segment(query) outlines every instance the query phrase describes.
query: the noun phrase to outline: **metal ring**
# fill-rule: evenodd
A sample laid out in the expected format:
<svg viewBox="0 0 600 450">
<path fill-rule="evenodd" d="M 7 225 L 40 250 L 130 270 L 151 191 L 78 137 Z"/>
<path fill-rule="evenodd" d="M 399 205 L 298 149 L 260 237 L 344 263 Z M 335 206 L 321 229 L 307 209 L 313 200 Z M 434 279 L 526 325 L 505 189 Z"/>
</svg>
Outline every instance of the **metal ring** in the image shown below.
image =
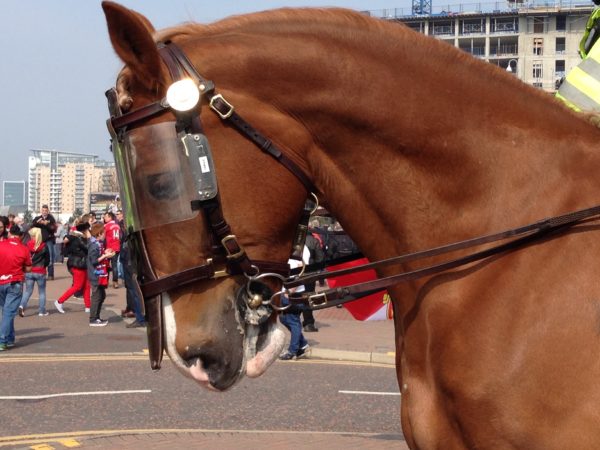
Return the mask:
<svg viewBox="0 0 600 450">
<path fill-rule="evenodd" d="M 291 277 L 295 280 L 303 276 L 305 272 L 306 266 L 307 266 L 303 259 L 302 261 L 301 259 L 301 270 L 299 274 L 293 277 Z"/>
<path fill-rule="evenodd" d="M 259 276 L 260 270 L 258 266 L 251 264 L 253 265 L 249 266 L 255 270 L 255 274 L 253 275 L 247 274 L 245 271 L 244 274 L 250 281 L 252 281 L 257 277 Z"/>
<path fill-rule="evenodd" d="M 250 283 L 267 277 L 273 277 L 279 279 L 283 284 L 286 280 L 286 277 L 285 279 L 282 275 L 275 273 L 264 273 L 252 277 L 248 277 L 248 281 L 246 284 L 246 292 L 250 298 L 252 295 L 252 293 L 249 288 L 250 288 Z"/>
<path fill-rule="evenodd" d="M 291 303 L 282 307 L 274 303 L 273 300 L 276 296 L 280 296 L 284 294 L 284 292 L 289 292 L 285 287 L 281 287 L 283 288 L 279 291 L 273 294 L 269 300 L 269 303 L 271 307 L 275 310 L 279 312 L 281 312 L 285 311 L 291 307 L 292 305 Z"/>
</svg>

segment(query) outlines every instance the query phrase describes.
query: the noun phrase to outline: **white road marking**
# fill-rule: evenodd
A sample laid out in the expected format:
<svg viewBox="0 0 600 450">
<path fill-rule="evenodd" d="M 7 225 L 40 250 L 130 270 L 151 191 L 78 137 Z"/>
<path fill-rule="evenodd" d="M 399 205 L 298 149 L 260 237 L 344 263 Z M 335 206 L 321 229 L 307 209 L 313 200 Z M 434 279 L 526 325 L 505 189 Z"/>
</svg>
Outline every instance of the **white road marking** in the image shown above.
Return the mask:
<svg viewBox="0 0 600 450">
<path fill-rule="evenodd" d="M 121 391 L 104 391 L 82 392 L 71 392 L 52 394 L 41 395 L 21 396 L 0 396 L 0 400 L 35 400 L 53 398 L 57 397 L 78 396 L 103 395 L 129 394 L 146 393 L 151 393 L 151 390 L 125 390 Z"/>
<path fill-rule="evenodd" d="M 392 396 L 399 396 L 402 394 L 398 392 L 386 392 L 364 391 L 359 391 L 339 390 L 341 391 L 337 391 L 342 394 L 363 395 L 380 395 L 387 396 L 385 395 Z"/>
</svg>

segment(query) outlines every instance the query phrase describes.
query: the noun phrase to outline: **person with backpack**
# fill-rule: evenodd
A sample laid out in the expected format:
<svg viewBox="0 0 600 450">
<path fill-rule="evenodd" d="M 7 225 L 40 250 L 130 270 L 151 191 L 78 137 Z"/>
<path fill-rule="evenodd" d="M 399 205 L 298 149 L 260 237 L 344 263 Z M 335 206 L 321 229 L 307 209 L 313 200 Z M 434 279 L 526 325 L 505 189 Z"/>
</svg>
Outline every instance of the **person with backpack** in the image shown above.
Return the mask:
<svg viewBox="0 0 600 450">
<path fill-rule="evenodd" d="M 87 241 L 89 237 L 90 224 L 86 221 L 82 221 L 76 225 L 76 228 L 65 239 L 65 255 L 67 258 L 67 266 L 73 277 L 73 283 L 71 287 L 64 292 L 54 304 L 59 313 L 64 314 L 63 303 L 77 292 L 81 291 L 83 295 L 86 313 L 90 311 L 91 304 L 90 293 L 90 287 L 87 272 Z"/>
<path fill-rule="evenodd" d="M 49 314 L 46 310 L 46 282 L 47 268 L 50 263 L 50 252 L 47 244 L 43 241 L 41 229 L 37 227 L 29 228 L 28 233 L 30 237 L 26 245 L 30 253 L 32 264 L 31 271 L 25 274 L 25 288 L 18 310 L 18 316 L 24 317 L 24 313 L 34 288 L 36 282 L 38 286 L 39 298 L 38 316 L 43 317 Z"/>
</svg>

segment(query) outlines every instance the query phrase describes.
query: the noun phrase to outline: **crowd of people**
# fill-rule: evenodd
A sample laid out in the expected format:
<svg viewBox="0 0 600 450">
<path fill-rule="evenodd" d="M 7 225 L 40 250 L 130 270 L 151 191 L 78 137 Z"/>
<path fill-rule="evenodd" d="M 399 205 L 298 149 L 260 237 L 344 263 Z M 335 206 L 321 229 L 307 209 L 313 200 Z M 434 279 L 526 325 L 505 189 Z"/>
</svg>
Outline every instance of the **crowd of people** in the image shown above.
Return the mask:
<svg viewBox="0 0 600 450">
<path fill-rule="evenodd" d="M 16 316 L 24 317 L 36 285 L 38 289 L 38 317 L 48 316 L 46 288 L 47 281 L 54 281 L 54 264 L 67 262 L 67 268 L 72 277 L 72 285 L 53 303 L 58 313 L 65 314 L 64 303 L 73 296 L 83 298 L 86 313 L 89 313 L 89 327 L 103 327 L 109 323 L 100 317 L 111 273 L 113 289 L 118 289 L 121 278 L 126 289 L 127 305 L 121 312 L 122 317 L 135 319 L 126 327 L 131 328 L 146 327 L 142 302 L 137 292 L 127 261 L 128 252 L 125 228 L 121 211 L 106 211 L 101 220 L 97 220 L 95 215 L 90 213 L 74 219 L 71 224 L 63 224 L 54 218 L 47 205 L 43 205 L 40 213 L 29 224 L 14 215 L 0 216 L 0 352 L 15 346 L 14 320 Z"/>
<path fill-rule="evenodd" d="M 126 289 L 127 305 L 121 312 L 122 317 L 135 319 L 126 327 L 133 328 L 146 327 L 142 302 L 137 292 L 127 260 L 129 254 L 122 211 L 106 211 L 100 220 L 90 213 L 74 219 L 71 224 L 63 224 L 54 218 L 47 205 L 43 205 L 40 214 L 27 224 L 15 216 L 0 216 L 0 306 L 2 313 L 0 324 L 0 352 L 10 348 L 15 344 L 14 322 L 15 316 L 25 317 L 25 313 L 37 283 L 38 289 L 38 317 L 46 317 L 49 313 L 46 307 L 46 282 L 54 279 L 54 264 L 66 262 L 67 268 L 72 277 L 72 283 L 53 304 L 58 313 L 65 314 L 64 304 L 72 297 L 83 298 L 85 312 L 89 314 L 89 327 L 104 327 L 109 322 L 100 316 L 112 273 L 112 287 L 117 289 L 121 278 Z M 305 265 L 323 262 L 358 252 L 354 243 L 341 230 L 336 230 L 336 222 L 328 229 L 319 226 L 319 222 L 312 222 L 304 250 L 303 261 Z M 288 349 L 281 355 L 280 359 L 296 359 L 304 357 L 308 350 L 308 343 L 302 332 L 318 332 L 312 311 L 303 308 L 291 307 L 280 315 L 280 321 L 290 330 L 291 338 Z M 310 292 L 316 289 L 315 284 L 306 287 Z M 292 265 L 298 262 L 291 260 Z"/>
</svg>

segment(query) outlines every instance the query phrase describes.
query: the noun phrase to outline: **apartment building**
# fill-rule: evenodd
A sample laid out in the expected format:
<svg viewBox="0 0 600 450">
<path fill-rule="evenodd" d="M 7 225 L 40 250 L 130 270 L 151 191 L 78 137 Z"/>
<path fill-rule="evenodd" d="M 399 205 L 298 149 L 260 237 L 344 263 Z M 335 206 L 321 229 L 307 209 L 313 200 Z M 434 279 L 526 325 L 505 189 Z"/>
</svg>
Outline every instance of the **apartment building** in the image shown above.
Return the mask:
<svg viewBox="0 0 600 450">
<path fill-rule="evenodd" d="M 549 92 L 554 92 L 560 79 L 581 61 L 578 52 L 579 43 L 584 32 L 587 20 L 593 8 L 592 1 L 572 2 L 510 2 L 476 3 L 438 6 L 434 4 L 423 14 L 412 14 L 423 10 L 414 7 L 410 10 L 399 8 L 365 12 L 372 16 L 401 23 L 417 31 L 444 41 L 474 56 L 512 72 L 525 82 Z"/>
<path fill-rule="evenodd" d="M 28 179 L 29 188 L 28 201 L 28 209 L 34 212 L 38 212 L 43 204 L 47 204 L 53 214 L 71 214 L 76 210 L 87 211 L 90 207 L 90 196 L 93 192 L 118 191 L 114 162 L 104 161 L 93 155 L 66 152 L 55 150 L 32 149 L 32 154 L 29 158 Z"/>
<path fill-rule="evenodd" d="M 2 206 L 9 208 L 11 212 L 23 212 L 26 204 L 25 197 L 26 184 L 24 180 L 20 181 L 3 181 L 3 193 Z"/>
</svg>

